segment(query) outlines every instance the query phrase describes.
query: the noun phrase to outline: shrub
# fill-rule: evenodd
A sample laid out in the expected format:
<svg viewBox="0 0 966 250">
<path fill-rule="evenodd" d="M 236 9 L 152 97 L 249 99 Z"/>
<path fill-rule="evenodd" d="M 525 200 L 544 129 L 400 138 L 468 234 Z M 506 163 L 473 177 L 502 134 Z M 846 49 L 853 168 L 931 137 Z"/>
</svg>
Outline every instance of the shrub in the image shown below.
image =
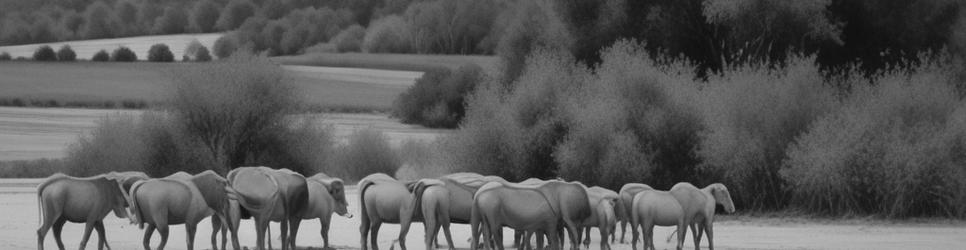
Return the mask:
<svg viewBox="0 0 966 250">
<path fill-rule="evenodd" d="M 219 58 L 227 58 L 239 48 L 237 43 L 234 37 L 233 33 L 229 33 L 222 36 L 217 39 L 213 45 L 214 54 Z"/>
<path fill-rule="evenodd" d="M 76 54 L 71 48 L 69 45 L 64 45 L 58 50 L 57 55 L 58 60 L 63 61 L 75 61 L 76 59 Z"/>
<path fill-rule="evenodd" d="M 576 63 L 567 54 L 550 51 L 540 51 L 529 60 L 526 77 L 522 78 L 511 87 L 504 87 L 501 83 L 487 82 L 476 91 L 470 98 L 462 128 L 451 144 L 446 146 L 453 151 L 454 159 L 451 164 L 457 164 L 457 169 L 469 169 L 488 174 L 498 174 L 512 180 L 522 180 L 530 177 L 543 178 L 553 177 L 558 169 L 553 157 L 553 152 L 568 130 L 565 118 L 561 112 L 562 103 L 574 88 L 580 85 L 589 77 L 590 73 L 586 66 Z"/>
<path fill-rule="evenodd" d="M 83 135 L 75 142 L 69 145 L 67 152 L 66 163 L 69 174 L 77 176 L 85 176 L 94 175 L 111 171 L 144 171 L 144 166 L 139 163 L 144 163 L 143 156 L 146 148 L 138 130 L 138 118 L 133 115 L 117 115 L 103 118 L 97 122 L 93 130 L 88 134 Z"/>
<path fill-rule="evenodd" d="M 57 56 L 56 52 L 48 45 L 44 45 L 39 47 L 34 51 L 32 58 L 37 61 L 55 61 L 57 60 Z"/>
<path fill-rule="evenodd" d="M 698 160 L 694 153 L 698 140 L 698 132 L 702 129 L 694 100 L 698 99 L 697 87 L 692 80 L 694 75 L 688 74 L 689 65 L 676 63 L 671 66 L 659 66 L 645 50 L 643 45 L 632 41 L 620 41 L 602 51 L 602 61 L 591 76 L 575 88 L 574 93 L 565 97 L 557 108 L 563 114 L 568 130 L 562 142 L 554 149 L 554 159 L 560 166 L 559 176 L 569 179 L 579 180 L 590 185 L 598 185 L 618 190 L 623 183 L 642 182 L 664 190 L 681 181 L 697 182 L 695 170 Z M 528 64 L 518 83 L 529 80 L 532 65 Z"/>
<path fill-rule="evenodd" d="M 126 47 L 122 46 L 120 46 L 113 51 L 111 55 L 111 61 L 124 62 L 133 62 L 138 60 L 136 55 L 133 51 Z"/>
<path fill-rule="evenodd" d="M 203 61 L 198 57 L 203 53 L 207 57 L 204 61 L 210 61 L 211 56 L 207 48 L 203 45 L 196 39 L 190 42 L 186 47 L 184 51 L 184 55 L 182 55 L 183 61 L 192 61 L 190 60 Z"/>
<path fill-rule="evenodd" d="M 8 61 L 12 60 L 11 56 L 8 52 L 4 51 L 5 52 L 0 53 L 0 61 Z"/>
<path fill-rule="evenodd" d="M 443 149 L 440 140 L 428 141 L 423 141 L 411 139 L 406 139 L 401 144 L 397 150 L 401 166 L 395 173 L 395 177 L 400 180 L 418 180 L 424 178 L 435 178 L 442 175 L 455 172 L 456 171 L 443 161 Z"/>
<path fill-rule="evenodd" d="M 228 30 L 232 30 L 238 27 L 250 17 L 254 16 L 256 7 L 253 3 L 247 0 L 232 0 L 223 8 L 222 13 L 217 20 L 215 27 L 221 30 L 227 31 Z"/>
<path fill-rule="evenodd" d="M 339 52 L 360 52 L 362 43 L 365 36 L 366 32 L 365 28 L 359 25 L 353 25 L 343 30 L 330 40 L 330 43 L 335 45 L 336 50 Z"/>
<path fill-rule="evenodd" d="M 209 51 L 206 47 L 203 46 L 198 48 L 198 49 L 194 54 L 194 60 L 200 62 L 204 62 L 211 61 L 212 57 Z"/>
<path fill-rule="evenodd" d="M 110 60 L 110 56 L 107 51 L 102 49 L 93 55 L 91 59 L 93 61 L 101 62 L 105 62 Z"/>
<path fill-rule="evenodd" d="M 875 80 L 873 85 L 859 85 L 844 101 L 843 107 L 816 121 L 788 149 L 788 157 L 780 174 L 788 183 L 788 189 L 793 195 L 792 204 L 800 208 L 827 214 L 878 214 L 890 218 L 918 216 L 943 216 L 966 217 L 966 204 L 962 200 L 966 174 L 962 166 L 966 163 L 966 105 L 953 87 L 955 70 L 929 65 L 910 72 L 891 72 Z"/>
<path fill-rule="evenodd" d="M 333 163 L 328 167 L 337 169 L 331 169 L 330 172 L 337 173 L 349 180 L 358 180 L 372 173 L 384 173 L 393 176 L 400 166 L 400 160 L 390 145 L 387 137 L 381 132 L 370 128 L 366 128 L 357 131 L 350 135 L 347 144 L 338 148 L 333 156 Z"/>
<path fill-rule="evenodd" d="M 55 159 L 41 158 L 43 159 L 29 160 L 0 161 L 0 178 L 45 178 L 59 172 L 61 173 L 66 172 L 63 159 Z"/>
<path fill-rule="evenodd" d="M 706 131 L 702 134 L 699 155 L 703 160 L 702 168 L 714 176 L 720 176 L 733 192 L 732 198 L 738 206 L 754 209 L 768 208 L 772 209 L 784 206 L 787 196 L 783 191 L 783 181 L 778 173 L 785 156 L 785 151 L 789 144 L 806 130 L 810 124 L 833 108 L 835 101 L 834 90 L 825 86 L 824 77 L 812 58 L 793 58 L 784 68 L 772 69 L 765 66 L 748 66 L 735 68 L 709 77 L 707 86 L 703 91 L 703 114 Z"/>
<path fill-rule="evenodd" d="M 400 94 L 395 101 L 393 114 L 398 117 L 405 123 L 415 123 L 430 127 L 442 127 L 453 128 L 457 126 L 465 114 L 465 99 L 482 80 L 483 76 L 482 68 L 473 64 L 469 64 L 452 71 L 445 69 L 429 71 L 425 73 L 405 92 Z"/>
<path fill-rule="evenodd" d="M 405 20 L 398 16 L 392 15 L 375 21 L 369 26 L 363 41 L 362 50 L 371 53 L 408 53 L 413 52 L 412 35 L 410 26 Z"/>
<path fill-rule="evenodd" d="M 160 44 L 155 44 L 150 47 L 148 53 L 148 61 L 155 62 L 174 62 L 174 55 L 170 50 L 167 45 L 159 43 Z"/>
</svg>

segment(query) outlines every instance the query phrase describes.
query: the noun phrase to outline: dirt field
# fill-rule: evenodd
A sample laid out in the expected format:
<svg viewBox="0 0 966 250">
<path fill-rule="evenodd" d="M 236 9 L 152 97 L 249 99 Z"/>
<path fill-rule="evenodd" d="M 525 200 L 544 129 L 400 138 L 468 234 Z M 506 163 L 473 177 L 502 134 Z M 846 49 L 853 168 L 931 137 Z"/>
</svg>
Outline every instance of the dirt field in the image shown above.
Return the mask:
<svg viewBox="0 0 966 250">
<path fill-rule="evenodd" d="M 899 224 L 870 222 L 847 222 L 840 224 L 826 221 L 822 222 L 739 218 L 727 216 L 719 216 L 714 231 L 716 249 L 966 249 L 966 227 L 960 223 Z M 37 243 L 35 230 L 38 226 L 37 198 L 34 188 L 38 179 L 0 179 L 0 215 L 0 245 L 0 249 L 34 249 Z M 115 249 L 140 249 L 143 232 L 135 226 L 127 224 L 127 220 L 108 215 L 105 221 L 109 244 Z M 358 216 L 351 219 L 334 216 L 330 233 L 330 244 L 339 249 L 358 249 L 360 242 Z M 322 243 L 317 220 L 303 221 L 297 243 L 306 249 L 319 249 Z M 68 224 L 64 227 L 63 238 L 68 248 L 75 248 L 79 243 L 83 228 L 81 224 Z M 420 223 L 414 223 L 406 239 L 407 246 L 412 249 L 425 249 L 422 240 L 424 232 Z M 210 249 L 210 224 L 207 219 L 200 223 L 195 242 L 196 249 Z M 454 242 L 458 249 L 468 249 L 469 227 L 455 223 L 452 227 Z M 385 249 L 389 247 L 398 234 L 398 225 L 384 225 L 378 236 L 379 247 Z M 183 226 L 173 226 L 169 238 L 168 249 L 185 249 L 185 235 Z M 242 245 L 250 246 L 254 245 L 254 230 L 252 221 L 244 221 L 239 232 Z M 347 197 L 350 204 L 349 211 L 357 215 L 357 189 L 350 185 L 347 190 Z M 589 249 L 599 249 L 599 235 L 595 230 L 592 235 L 593 241 Z M 655 244 L 658 249 L 673 249 L 674 245 L 660 240 Z M 655 235 L 663 239 L 672 228 L 657 228 Z M 277 223 L 273 225 L 273 246 L 279 247 Z M 44 244 L 48 248 L 57 247 L 49 232 Z M 630 244 L 614 244 L 612 249 L 630 249 Z M 511 245 L 511 233 L 508 229 L 505 233 L 505 245 Z M 688 237 L 684 246 L 691 250 L 693 243 Z M 92 250 L 96 245 L 96 237 L 87 246 Z M 160 240 L 156 233 L 152 241 L 154 246 Z"/>
<path fill-rule="evenodd" d="M 35 50 L 42 45 L 50 45 L 55 51 L 65 44 L 71 46 L 77 55 L 77 59 L 88 60 L 96 53 L 101 50 L 105 50 L 109 53 L 120 46 L 125 46 L 133 50 L 140 60 L 146 60 L 148 51 L 151 45 L 161 43 L 166 44 L 175 56 L 175 59 L 180 61 L 186 47 L 191 41 L 196 39 L 204 46 L 211 50 L 214 43 L 223 34 L 219 33 L 211 33 L 209 34 L 189 34 L 146 36 L 107 39 L 85 40 L 49 43 L 6 46 L 0 46 L 0 52 L 7 51 L 13 58 L 20 57 L 31 58 Z"/>
<path fill-rule="evenodd" d="M 137 114 L 143 111 L 121 110 L 74 109 L 38 108 L 22 108 L 0 107 L 0 161 L 63 157 L 66 146 L 76 140 L 77 136 L 89 130 L 95 126 L 95 122 L 105 116 L 117 114 Z M 418 126 L 402 124 L 395 120 L 381 114 L 318 114 L 310 116 L 324 126 L 331 125 L 338 140 L 345 141 L 347 136 L 356 130 L 367 127 L 371 127 L 384 132 L 389 137 L 392 144 L 397 145 L 403 141 L 409 139 L 429 141 L 449 131 L 429 129 Z"/>
</svg>

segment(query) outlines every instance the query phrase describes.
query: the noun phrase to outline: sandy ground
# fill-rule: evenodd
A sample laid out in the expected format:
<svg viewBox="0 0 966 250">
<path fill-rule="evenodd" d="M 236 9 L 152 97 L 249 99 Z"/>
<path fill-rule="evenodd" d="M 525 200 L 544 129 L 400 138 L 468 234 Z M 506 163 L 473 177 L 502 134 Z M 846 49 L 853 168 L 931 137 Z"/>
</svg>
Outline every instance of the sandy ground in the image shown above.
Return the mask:
<svg viewBox="0 0 966 250">
<path fill-rule="evenodd" d="M 0 107 L 0 160 L 16 160 L 64 157 L 64 150 L 82 134 L 92 129 L 97 121 L 104 116 L 122 114 L 137 114 L 143 111 L 120 110 L 76 109 L 44 108 L 22 108 Z M 318 114 L 309 116 L 323 126 L 332 126 L 337 142 L 347 142 L 347 137 L 357 130 L 368 127 L 384 132 L 390 140 L 391 145 L 398 145 L 406 140 L 430 141 L 442 134 L 450 132 L 446 130 L 428 129 L 420 126 L 403 124 L 383 114 L 340 114 Z"/>
<path fill-rule="evenodd" d="M 715 247 L 720 249 L 966 249 L 966 227 L 956 223 L 898 224 L 869 222 L 861 223 L 847 223 L 800 221 L 781 221 L 720 216 L 715 225 Z M 34 188 L 38 179 L 0 179 L 0 227 L 0 249 L 34 249 L 37 243 L 36 229 L 39 224 L 36 195 Z M 105 219 L 109 244 L 116 249 L 140 249 L 143 231 L 112 214 Z M 331 245 L 339 249 L 357 249 L 360 241 L 358 216 L 350 219 L 335 216 L 329 234 Z M 315 220 L 307 220 L 302 223 L 297 243 L 301 247 L 318 250 L 322 243 L 319 222 Z M 68 248 L 74 248 L 79 244 L 83 229 L 83 225 L 69 223 L 64 227 L 63 238 Z M 384 249 L 389 248 L 398 234 L 399 227 L 395 225 L 384 225 L 378 236 L 378 246 Z M 210 222 L 206 219 L 200 223 L 194 245 L 199 249 L 210 249 Z M 415 222 L 406 238 L 408 248 L 423 249 L 424 228 Z M 454 242 L 458 249 L 468 249 L 469 227 L 455 223 L 452 227 Z M 173 226 L 168 241 L 168 249 L 186 249 L 184 226 Z M 239 232 L 242 245 L 254 246 L 254 224 L 250 221 L 244 221 Z M 348 186 L 347 191 L 350 212 L 358 214 L 357 198 L 358 192 L 354 186 Z M 599 235 L 595 230 L 592 234 L 592 243 L 589 249 L 599 249 Z M 51 233 L 47 234 L 44 247 L 53 248 L 57 247 Z M 662 239 L 668 235 L 671 229 L 658 227 L 655 234 Z M 660 240 L 656 244 L 657 249 L 673 249 L 674 245 Z M 278 224 L 273 224 L 273 244 L 278 248 Z M 630 249 L 630 244 L 613 244 L 613 249 Z M 510 233 L 509 229 L 505 233 L 505 245 L 511 245 Z M 693 243 L 689 237 L 685 242 L 685 248 L 692 249 Z M 157 244 L 160 238 L 156 233 L 152 244 Z M 93 238 L 88 246 L 94 248 L 96 242 Z"/>
<path fill-rule="evenodd" d="M 33 44 L 9 46 L 0 46 L 0 52 L 7 51 L 13 58 L 21 57 L 31 58 L 35 50 L 43 45 L 50 45 L 55 51 L 65 44 L 71 46 L 77 55 L 77 59 L 89 60 L 96 53 L 101 50 L 105 50 L 109 53 L 120 46 L 125 46 L 133 50 L 140 60 L 146 60 L 148 51 L 151 45 L 161 43 L 166 44 L 175 56 L 176 60 L 180 61 L 185 49 L 190 42 L 196 39 L 211 51 L 214 43 L 223 34 L 219 33 L 211 33 L 207 34 L 188 34 L 145 36 L 105 39 L 69 41 L 50 43 Z"/>
</svg>

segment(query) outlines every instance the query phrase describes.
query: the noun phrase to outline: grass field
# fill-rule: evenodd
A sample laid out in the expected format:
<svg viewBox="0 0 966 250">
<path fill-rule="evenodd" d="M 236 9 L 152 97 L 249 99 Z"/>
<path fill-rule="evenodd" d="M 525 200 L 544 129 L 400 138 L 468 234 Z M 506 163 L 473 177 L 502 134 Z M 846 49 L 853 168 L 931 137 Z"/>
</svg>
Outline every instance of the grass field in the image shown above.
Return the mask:
<svg viewBox="0 0 966 250">
<path fill-rule="evenodd" d="M 77 59 L 89 60 L 94 54 L 103 49 L 109 52 L 120 46 L 125 46 L 131 49 L 135 52 L 140 60 L 145 60 L 147 57 L 147 52 L 151 46 L 158 43 L 162 43 L 167 45 L 175 56 L 175 60 L 180 60 L 188 43 L 196 39 L 203 45 L 211 49 L 214 43 L 223 34 L 219 33 L 210 33 L 206 34 L 184 34 L 172 35 L 144 36 L 121 38 L 87 40 L 69 41 L 49 43 L 8 46 L 0 46 L 0 52 L 9 52 L 13 58 L 20 57 L 31 58 L 34 51 L 39 47 L 47 44 L 56 50 L 65 44 L 71 46 L 77 55 Z"/>
<path fill-rule="evenodd" d="M 89 102 L 120 101 L 126 99 L 143 100 L 150 103 L 162 101 L 165 96 L 165 85 L 172 81 L 168 75 L 175 69 L 195 66 L 195 63 L 113 63 L 91 62 L 57 63 L 23 62 L 0 62 L 0 99 L 8 99 L 17 98 L 43 100 L 55 100 L 61 103 L 74 102 Z M 365 110 L 388 111 L 391 107 L 393 100 L 420 76 L 419 72 L 308 67 L 298 66 L 284 66 L 291 74 L 293 80 L 305 96 L 309 104 L 325 107 L 350 108 Z"/>
<path fill-rule="evenodd" d="M 366 68 L 411 71 L 425 71 L 438 68 L 455 68 L 468 63 L 476 64 L 484 68 L 487 72 L 491 72 L 497 67 L 499 59 L 495 56 L 444 55 L 395 54 L 342 53 L 310 53 L 302 55 L 273 57 L 273 59 L 283 64 L 290 65 L 300 65 L 334 67 Z"/>
</svg>

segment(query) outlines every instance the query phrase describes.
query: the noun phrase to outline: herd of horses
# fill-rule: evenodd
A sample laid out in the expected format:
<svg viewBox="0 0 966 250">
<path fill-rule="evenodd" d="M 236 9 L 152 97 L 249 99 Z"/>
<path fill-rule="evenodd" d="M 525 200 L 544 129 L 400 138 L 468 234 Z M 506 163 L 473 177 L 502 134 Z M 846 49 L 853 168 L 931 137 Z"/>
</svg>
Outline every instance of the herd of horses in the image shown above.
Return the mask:
<svg viewBox="0 0 966 250">
<path fill-rule="evenodd" d="M 590 244 L 590 228 L 599 228 L 601 249 L 610 249 L 609 242 L 615 241 L 618 221 L 621 227 L 620 241 L 625 242 L 626 225 L 631 224 L 633 249 L 637 249 L 638 238 L 642 233 L 644 249 L 653 248 L 653 226 L 677 226 L 677 248 L 682 249 L 687 227 L 691 228 L 696 249 L 706 232 L 709 248 L 713 249 L 712 228 L 716 206 L 721 204 L 729 214 L 735 210 L 727 188 L 720 183 L 698 188 L 688 183 L 678 183 L 665 192 L 639 183 L 626 183 L 619 192 L 595 186 L 587 187 L 576 181 L 529 179 L 515 184 L 497 176 L 485 176 L 474 173 L 457 173 L 415 181 L 402 181 L 377 172 L 358 182 L 361 249 L 368 250 L 367 240 L 371 240 L 372 249 L 377 250 L 377 235 L 382 223 L 401 224 L 400 236 L 393 244 L 405 249 L 405 238 L 412 222 L 424 222 L 426 249 L 438 248 L 437 236 L 441 228 L 450 249 L 455 249 L 449 227 L 450 223 L 470 224 L 472 234 L 470 248 L 503 249 L 503 227 L 515 228 L 514 245 L 522 249 L 532 249 L 531 238 L 536 235 L 537 249 L 544 249 L 544 238 L 549 242 L 549 249 L 562 249 L 566 238 L 572 250 Z M 81 178 L 58 174 L 51 175 L 37 187 L 41 224 L 38 230 L 38 249 L 43 249 L 46 233 L 52 228 L 58 249 L 65 249 L 60 234 L 66 221 L 86 224 L 80 247 L 85 248 L 93 229 L 98 231 L 98 249 L 110 248 L 105 237 L 103 219 L 110 211 L 144 229 L 143 247 L 150 250 L 150 238 L 156 230 L 161 235 L 160 250 L 166 245 L 169 225 L 184 224 L 187 231 L 187 247 L 192 250 L 197 223 L 211 216 L 212 228 L 211 239 L 212 249 L 218 249 L 217 236 L 221 232 L 221 249 L 227 249 L 228 233 L 234 249 L 240 249 L 237 233 L 241 219 L 254 219 L 257 250 L 266 247 L 269 222 L 280 222 L 282 249 L 294 249 L 299 226 L 302 220 L 319 218 L 324 248 L 329 249 L 328 234 L 332 213 L 350 218 L 343 180 L 323 174 L 306 177 L 290 170 L 261 167 L 241 167 L 231 170 L 225 178 L 210 170 L 194 175 L 181 172 L 162 178 L 150 178 L 142 172 L 113 172 L 91 177 Z"/>
</svg>

